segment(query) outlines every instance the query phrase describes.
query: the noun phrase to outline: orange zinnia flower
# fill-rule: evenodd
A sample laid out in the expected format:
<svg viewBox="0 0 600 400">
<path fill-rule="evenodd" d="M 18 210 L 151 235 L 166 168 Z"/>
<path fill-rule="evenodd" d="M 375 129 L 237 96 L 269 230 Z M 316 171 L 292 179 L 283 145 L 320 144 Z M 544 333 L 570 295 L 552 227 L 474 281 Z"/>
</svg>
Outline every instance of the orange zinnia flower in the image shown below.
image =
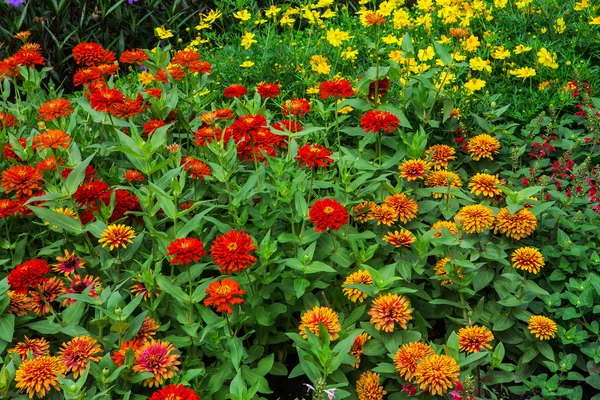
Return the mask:
<svg viewBox="0 0 600 400">
<path fill-rule="evenodd" d="M 436 262 L 434 269 L 435 275 L 444 277 L 448 277 L 449 275 L 445 268 L 447 263 L 451 261 L 449 258 L 445 257 Z M 454 270 L 459 280 L 462 280 L 463 276 L 461 269 L 458 267 L 454 267 Z M 450 280 L 441 280 L 439 284 L 444 285 L 455 283 Z"/>
<path fill-rule="evenodd" d="M 144 181 L 144 177 L 142 173 L 140 171 L 134 170 L 128 170 L 122 177 L 130 183 L 131 183 L 135 181 L 142 182 Z"/>
<path fill-rule="evenodd" d="M 358 289 L 345 287 L 346 285 L 355 284 L 360 284 L 371 285 L 373 280 L 369 272 L 365 270 L 359 270 L 349 275 L 344 282 L 342 286 L 343 288 L 343 294 L 349 298 L 352 302 L 356 303 L 356 301 L 362 302 L 368 297 L 367 294 Z"/>
<path fill-rule="evenodd" d="M 196 392 L 191 389 L 186 388 L 183 384 L 170 384 L 159 390 L 153 393 L 149 400 L 200 400 L 200 398 Z"/>
<path fill-rule="evenodd" d="M 136 237 L 135 233 L 132 228 L 123 224 L 114 224 L 108 226 L 101 235 L 102 237 L 98 242 L 102 244 L 102 247 L 110 246 L 110 250 L 116 247 L 122 246 L 124 249 L 127 245 L 127 244 L 132 242 L 132 239 Z"/>
<path fill-rule="evenodd" d="M 7 292 L 10 300 L 9 306 L 6 312 L 13 315 L 18 316 L 22 316 L 27 315 L 27 313 L 31 308 L 31 300 L 27 293 L 20 293 L 10 290 Z"/>
<path fill-rule="evenodd" d="M 180 356 L 171 342 L 165 341 L 157 341 L 151 340 L 143 345 L 135 351 L 135 362 L 132 368 L 133 372 L 151 372 L 154 376 L 143 381 L 143 386 L 156 387 L 160 386 L 165 380 L 173 377 L 178 369 L 177 366 L 181 363 L 177 360 Z"/>
<path fill-rule="evenodd" d="M 400 221 L 403 223 L 407 223 L 415 218 L 419 208 L 417 202 L 413 200 L 408 198 L 404 193 L 391 195 L 385 198 L 383 204 L 392 207 L 396 212 Z"/>
<path fill-rule="evenodd" d="M 37 286 L 37 291 L 33 291 L 31 294 L 31 310 L 39 316 L 43 316 L 50 312 L 52 307 L 51 303 L 55 301 L 64 291 L 64 282 L 56 277 L 51 277 Z"/>
<path fill-rule="evenodd" d="M 326 327 L 332 341 L 338 338 L 341 327 L 338 314 L 329 307 L 317 306 L 307 311 L 301 316 L 301 323 L 299 327 L 300 335 L 305 339 L 309 338 L 305 330 L 308 330 L 319 337 L 320 323 Z"/>
<path fill-rule="evenodd" d="M 212 282 L 206 290 L 205 293 L 209 295 L 209 297 L 203 301 L 205 306 L 211 306 L 215 307 L 217 312 L 227 312 L 229 315 L 233 313 L 231 305 L 238 304 L 243 304 L 244 300 L 238 296 L 244 295 L 246 292 L 240 289 L 239 283 L 231 279 L 225 278 L 220 281 Z"/>
<path fill-rule="evenodd" d="M 211 171 L 208 165 L 199 160 L 196 159 L 190 156 L 184 156 L 181 161 L 181 165 L 183 165 L 185 171 L 188 171 L 189 176 L 193 179 L 205 180 L 205 176 L 211 176 Z"/>
<path fill-rule="evenodd" d="M 361 374 L 359 379 L 356 383 L 356 389 L 358 400 L 382 400 L 384 395 L 387 393 L 380 384 L 380 375 L 370 371 L 366 371 Z"/>
<path fill-rule="evenodd" d="M 377 204 L 371 201 L 366 201 L 368 202 L 363 202 L 353 207 L 354 219 L 360 223 L 364 223 L 374 219 L 373 212 L 377 206 Z"/>
<path fill-rule="evenodd" d="M 462 187 L 462 182 L 458 174 L 449 171 L 443 170 L 435 171 L 429 173 L 425 179 L 425 186 L 432 188 L 458 188 Z M 435 192 L 431 194 L 435 198 L 439 198 L 443 196 L 444 198 L 449 197 L 451 198 L 455 196 L 453 194 Z"/>
<path fill-rule="evenodd" d="M 134 338 L 134 340 L 138 341 L 143 343 L 150 339 L 157 333 L 160 328 L 160 324 L 150 316 L 146 316 Z"/>
<path fill-rule="evenodd" d="M 48 130 L 44 132 L 35 136 L 33 140 L 33 145 L 35 149 L 40 148 L 44 150 L 49 148 L 56 149 L 59 147 L 68 148 L 69 144 L 72 140 L 66 132 L 59 130 Z"/>
<path fill-rule="evenodd" d="M 405 344 L 399 348 L 394 357 L 394 363 L 396 371 L 407 381 L 411 381 L 414 376 L 418 362 L 425 356 L 436 354 L 428 343 L 414 342 Z"/>
<path fill-rule="evenodd" d="M 88 336 L 81 336 L 73 338 L 71 341 L 62 344 L 61 349 L 59 353 L 68 371 L 73 371 L 73 377 L 76 379 L 85 371 L 90 361 L 98 362 L 101 358 L 98 354 L 102 352 L 102 349 L 96 340 Z"/>
<path fill-rule="evenodd" d="M 206 254 L 203 247 L 203 243 L 199 240 L 195 238 L 178 238 L 170 243 L 167 249 L 168 250 L 167 255 L 172 257 L 171 264 L 190 264 L 195 261 L 196 262 L 200 260 L 201 256 Z"/>
<path fill-rule="evenodd" d="M 49 348 L 50 344 L 45 338 L 31 339 L 24 335 L 24 342 L 18 342 L 14 348 L 8 350 L 8 353 L 14 353 L 20 356 L 22 361 L 26 361 L 29 353 L 35 358 L 45 355 L 49 355 Z"/>
<path fill-rule="evenodd" d="M 472 159 L 476 161 L 480 160 L 482 158 L 487 158 L 493 161 L 493 155 L 498 154 L 500 147 L 500 142 L 496 139 L 489 135 L 485 134 L 480 134 L 470 139 L 467 144 L 467 149 Z"/>
<path fill-rule="evenodd" d="M 522 209 L 514 214 L 511 214 L 507 208 L 503 208 L 497 213 L 494 229 L 494 234 L 499 232 L 517 240 L 530 236 L 535 231 L 537 224 L 537 219 L 533 213 L 526 208 Z"/>
<path fill-rule="evenodd" d="M 416 239 L 412 233 L 407 230 L 403 229 L 400 231 L 396 231 L 393 233 L 389 233 L 381 239 L 397 247 L 406 247 L 410 248 L 411 243 L 413 243 Z"/>
<path fill-rule="evenodd" d="M 459 350 L 471 353 L 480 352 L 484 348 L 490 349 L 493 347 L 487 342 L 494 340 L 494 334 L 485 327 L 475 325 L 461 328 L 457 334 L 459 341 Z"/>
<path fill-rule="evenodd" d="M 431 355 L 423 359 L 418 364 L 414 375 L 416 382 L 422 390 L 427 390 L 433 395 L 442 395 L 453 387 L 460 374 L 460 368 L 455 359 L 447 355 Z"/>
<path fill-rule="evenodd" d="M 66 117 L 73 113 L 73 107 L 72 103 L 68 100 L 64 99 L 56 99 L 43 103 L 41 107 L 38 110 L 38 119 L 47 121 L 51 121 L 57 118 L 62 117 Z"/>
<path fill-rule="evenodd" d="M 258 249 L 255 245 L 251 237 L 246 233 L 242 231 L 232 230 L 216 238 L 211 248 L 211 256 L 215 265 L 219 266 L 222 273 L 229 274 L 242 271 L 253 265 L 258 259 L 249 253 Z"/>
<path fill-rule="evenodd" d="M 383 131 L 390 133 L 396 131 L 400 122 L 399 118 L 395 115 L 387 111 L 371 110 L 364 114 L 361 119 L 360 124 L 364 132 L 371 132 L 374 134 Z"/>
<path fill-rule="evenodd" d="M 17 381 L 16 388 L 26 392 L 28 397 L 33 398 L 36 394 L 39 398 L 43 398 L 50 391 L 52 386 L 55 390 L 60 390 L 58 383 L 58 376 L 64 377 L 67 370 L 61 358 L 46 355 L 23 362 L 16 371 L 15 381 Z"/>
<path fill-rule="evenodd" d="M 368 313 L 371 317 L 370 322 L 374 325 L 377 330 L 383 330 L 386 332 L 394 332 L 395 323 L 398 323 L 402 329 L 407 329 L 407 322 L 413 319 L 412 318 L 411 314 L 413 310 L 409 308 L 409 302 L 405 297 L 397 294 L 380 294 L 373 302 L 370 310 Z"/>
<path fill-rule="evenodd" d="M 442 234 L 444 228 L 452 235 L 454 235 L 458 233 L 458 228 L 454 222 L 448 221 L 437 221 L 431 228 L 430 230 L 436 230 L 436 232 L 433 237 L 435 238 L 439 238 L 443 235 Z"/>
<path fill-rule="evenodd" d="M 393 223 L 397 221 L 399 217 L 397 211 L 393 207 L 383 204 L 382 205 L 378 205 L 374 207 L 371 213 L 372 217 L 377 220 L 377 225 L 382 224 L 389 226 Z"/>
<path fill-rule="evenodd" d="M 540 272 L 541 268 L 543 268 L 545 264 L 544 259 L 542 255 L 538 249 L 531 247 L 525 247 L 517 249 L 513 253 L 511 259 L 515 268 L 527 271 L 536 274 Z"/>
<path fill-rule="evenodd" d="M 3 171 L 1 185 L 5 190 L 7 194 L 11 193 L 12 191 L 16 192 L 17 197 L 32 196 L 35 191 L 42 190 L 43 177 L 39 171 L 33 167 L 26 165 L 15 165 Z"/>
<path fill-rule="evenodd" d="M 447 145 L 440 144 L 438 145 L 434 145 L 430 147 L 425 151 L 424 156 L 427 159 L 432 152 L 433 154 L 429 162 L 433 165 L 434 169 L 444 169 L 448 167 L 449 162 L 456 159 L 455 154 L 456 153 L 455 149 Z"/>
<path fill-rule="evenodd" d="M 409 181 L 419 179 L 423 179 L 431 167 L 430 164 L 423 160 L 419 159 L 415 159 L 409 160 L 403 162 L 398 168 L 401 171 L 400 176 L 407 179 Z"/>
<path fill-rule="evenodd" d="M 383 15 L 376 12 L 368 12 L 365 16 L 365 18 L 367 25 L 372 26 L 379 25 L 385 22 L 386 21 Z"/>
<path fill-rule="evenodd" d="M 462 229 L 468 234 L 477 232 L 480 233 L 492 227 L 494 222 L 494 216 L 493 211 L 489 208 L 480 204 L 469 205 L 462 208 L 455 217 L 456 224 L 462 225 Z"/>
<path fill-rule="evenodd" d="M 528 324 L 528 328 L 531 334 L 536 336 L 535 337 L 540 340 L 548 340 L 552 338 L 556 337 L 557 327 L 556 323 L 552 320 L 544 316 L 538 315 L 534 315 L 529 318 Z"/>
<path fill-rule="evenodd" d="M 110 357 L 117 366 L 120 366 L 124 364 L 126 354 L 128 349 L 132 350 L 134 354 L 136 350 L 140 349 L 144 343 L 136 340 L 126 340 L 122 342 L 120 349 L 114 352 Z"/>
<path fill-rule="evenodd" d="M 468 187 L 471 187 L 471 193 L 474 193 L 476 195 L 481 195 L 492 198 L 497 195 L 501 194 L 503 192 L 495 185 L 500 185 L 500 181 L 496 175 L 487 174 L 483 173 L 478 173 L 469 181 Z"/>
<path fill-rule="evenodd" d="M 357 360 L 357 362 L 351 365 L 355 368 L 358 368 L 360 363 L 363 352 L 363 347 L 367 341 L 371 340 L 371 336 L 366 333 L 358 334 L 353 344 L 351 347 L 350 352 Z"/>
</svg>

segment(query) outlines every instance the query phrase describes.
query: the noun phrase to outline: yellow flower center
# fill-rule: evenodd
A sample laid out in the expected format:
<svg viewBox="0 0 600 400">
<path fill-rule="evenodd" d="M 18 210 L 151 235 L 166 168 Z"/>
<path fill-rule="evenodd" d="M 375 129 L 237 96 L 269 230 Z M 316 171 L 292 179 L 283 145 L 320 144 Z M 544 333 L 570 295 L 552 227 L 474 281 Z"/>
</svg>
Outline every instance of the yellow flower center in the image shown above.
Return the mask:
<svg viewBox="0 0 600 400">
<path fill-rule="evenodd" d="M 325 207 L 323 211 L 326 214 L 331 214 L 335 211 L 334 210 L 333 208 L 328 206 L 329 207 Z"/>
</svg>

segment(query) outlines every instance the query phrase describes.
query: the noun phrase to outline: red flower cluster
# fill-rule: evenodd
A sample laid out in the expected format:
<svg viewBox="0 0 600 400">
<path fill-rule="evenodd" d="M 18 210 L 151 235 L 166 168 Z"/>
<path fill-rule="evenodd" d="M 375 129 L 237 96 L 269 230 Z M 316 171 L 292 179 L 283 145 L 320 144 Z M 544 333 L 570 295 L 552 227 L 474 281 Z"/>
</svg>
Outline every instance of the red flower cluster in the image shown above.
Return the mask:
<svg viewBox="0 0 600 400">
<path fill-rule="evenodd" d="M 293 116 L 304 116 L 309 113 L 311 108 L 309 102 L 305 99 L 300 99 L 296 99 L 286 100 L 283 105 L 283 109 L 282 112 L 284 116 L 292 115 Z"/>
<path fill-rule="evenodd" d="M 45 274 L 50 273 L 50 266 L 44 261 L 40 259 L 33 259 L 35 260 L 30 260 L 18 265 L 8 273 L 8 282 L 12 291 L 19 293 L 27 293 L 30 287 L 34 288 L 48 279 L 44 277 Z"/>
<path fill-rule="evenodd" d="M 286 137 L 274 134 L 266 125 L 266 120 L 264 116 L 260 115 L 254 116 L 249 115 L 236 118 L 232 125 L 225 130 L 225 142 L 228 142 L 232 137 L 237 146 L 238 158 L 250 161 L 262 161 L 266 158 L 263 153 L 271 157 L 277 156 L 276 148 L 284 147 L 286 143 Z"/>
<path fill-rule="evenodd" d="M 229 98 L 238 98 L 243 96 L 248 93 L 248 89 L 245 86 L 237 84 L 233 84 L 226 88 L 225 88 L 223 93 L 224 97 Z"/>
<path fill-rule="evenodd" d="M 346 208 L 335 199 L 326 198 L 321 200 L 317 200 L 313 205 L 309 211 L 309 221 L 314 222 L 315 224 L 315 231 L 320 232 L 324 232 L 329 228 L 333 230 L 339 230 L 341 226 L 348 222 L 348 214 Z"/>
<path fill-rule="evenodd" d="M 143 62 L 149 59 L 148 55 L 143 50 L 137 49 L 132 50 L 127 50 L 122 53 L 119 59 L 120 62 L 124 64 L 137 64 L 141 66 Z"/>
<path fill-rule="evenodd" d="M 11 127 L 13 127 L 17 125 L 17 121 L 14 115 L 4 112 L 0 112 L 0 129 L 7 129 Z"/>
<path fill-rule="evenodd" d="M 196 392 L 191 389 L 186 388 L 181 384 L 170 384 L 159 390 L 153 393 L 149 400 L 200 400 L 200 398 Z"/>
<path fill-rule="evenodd" d="M 319 88 L 319 92 L 320 98 L 324 99 L 332 96 L 336 98 L 345 98 L 350 97 L 354 95 L 354 91 L 350 82 L 342 78 L 343 79 L 326 81 L 321 83 Z"/>
<path fill-rule="evenodd" d="M 256 91 L 262 98 L 273 98 L 277 97 L 280 93 L 280 89 L 278 85 L 273 83 L 262 83 L 258 85 L 257 84 Z"/>
<path fill-rule="evenodd" d="M 386 111 L 371 110 L 362 116 L 360 123 L 361 126 L 364 131 L 367 132 L 377 133 L 381 131 L 392 132 L 398 129 L 398 125 L 400 121 L 398 117 Z"/>
<path fill-rule="evenodd" d="M 92 42 L 86 42 L 77 45 L 73 48 L 72 53 L 73 58 L 77 64 L 89 67 L 98 66 L 105 64 L 114 63 L 116 60 L 115 56 L 113 52 L 105 49 L 99 44 Z"/>
<path fill-rule="evenodd" d="M 178 238 L 170 243 L 167 249 L 168 250 L 167 255 L 173 257 L 170 264 L 190 264 L 194 261 L 196 262 L 200 260 L 201 256 L 206 254 L 203 247 L 203 243 L 199 240 L 195 238 Z"/>
<path fill-rule="evenodd" d="M 328 156 L 334 154 L 323 146 L 318 144 L 310 145 L 308 143 L 298 149 L 298 155 L 295 159 L 301 161 L 300 167 L 307 166 L 305 167 L 311 168 L 315 166 L 320 167 L 326 167 L 330 165 L 334 160 Z"/>
</svg>

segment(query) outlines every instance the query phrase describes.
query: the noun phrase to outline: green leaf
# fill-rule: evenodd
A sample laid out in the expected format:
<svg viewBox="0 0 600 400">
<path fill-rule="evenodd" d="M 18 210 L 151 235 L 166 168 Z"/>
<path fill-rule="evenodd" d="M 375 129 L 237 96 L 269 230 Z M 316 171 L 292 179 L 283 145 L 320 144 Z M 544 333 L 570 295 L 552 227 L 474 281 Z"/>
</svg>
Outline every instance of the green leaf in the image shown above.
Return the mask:
<svg viewBox="0 0 600 400">
<path fill-rule="evenodd" d="M 554 352 L 551 345 L 549 343 L 541 341 L 537 342 L 537 347 L 541 354 L 545 356 L 548 360 L 555 361 L 555 357 Z"/>
<path fill-rule="evenodd" d="M 494 351 L 492 355 L 491 366 L 495 368 L 497 368 L 501 363 L 504 358 L 505 352 L 504 344 L 502 342 L 498 342 Z"/>
<path fill-rule="evenodd" d="M 443 64 L 447 66 L 451 65 L 453 63 L 453 59 L 449 52 L 445 49 L 445 47 L 435 41 L 433 41 L 434 46 L 435 50 Z"/>
<path fill-rule="evenodd" d="M 11 314 L 5 314 L 0 317 L 0 339 L 4 340 L 8 342 L 12 342 L 13 334 L 14 332 L 15 316 Z"/>
<path fill-rule="evenodd" d="M 85 302 L 77 301 L 72 305 L 68 307 L 61 313 L 61 317 L 64 323 L 68 324 L 79 324 L 82 316 L 85 309 Z"/>
<path fill-rule="evenodd" d="M 225 343 L 225 347 L 229 352 L 229 359 L 232 363 L 235 369 L 239 370 L 240 365 L 242 358 L 244 354 L 244 346 L 239 338 L 232 338 Z"/>
<path fill-rule="evenodd" d="M 47 222 L 52 225 L 55 225 L 65 230 L 74 235 L 79 235 L 83 232 L 83 228 L 80 221 L 68 216 L 62 214 L 50 209 L 33 206 L 28 206 L 37 216 L 45 222 Z"/>
<path fill-rule="evenodd" d="M 82 162 L 76 165 L 70 173 L 65 181 L 64 186 L 66 191 L 69 196 L 73 195 L 77 190 L 79 186 L 85 178 L 86 173 L 86 169 L 96 154 L 92 154 Z"/>
<path fill-rule="evenodd" d="M 189 298 L 187 294 L 180 288 L 174 285 L 169 278 L 163 275 L 156 275 L 156 281 L 159 287 L 168 294 L 174 298 L 174 299 L 183 304 L 189 304 Z"/>
</svg>

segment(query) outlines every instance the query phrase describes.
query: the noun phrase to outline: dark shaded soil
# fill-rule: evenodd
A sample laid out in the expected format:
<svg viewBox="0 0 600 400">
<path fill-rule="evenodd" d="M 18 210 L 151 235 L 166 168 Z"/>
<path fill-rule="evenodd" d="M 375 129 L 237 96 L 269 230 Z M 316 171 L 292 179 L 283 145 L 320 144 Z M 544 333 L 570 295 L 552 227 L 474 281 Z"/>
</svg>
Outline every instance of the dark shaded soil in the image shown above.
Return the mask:
<svg viewBox="0 0 600 400">
<path fill-rule="evenodd" d="M 303 383 L 310 383 L 305 376 L 292 379 L 289 379 L 285 376 L 266 376 L 270 387 L 273 392 L 274 393 L 262 396 L 269 400 L 292 400 L 299 399 L 297 400 L 310 399 L 311 397 L 308 393 L 308 388 Z"/>
</svg>

